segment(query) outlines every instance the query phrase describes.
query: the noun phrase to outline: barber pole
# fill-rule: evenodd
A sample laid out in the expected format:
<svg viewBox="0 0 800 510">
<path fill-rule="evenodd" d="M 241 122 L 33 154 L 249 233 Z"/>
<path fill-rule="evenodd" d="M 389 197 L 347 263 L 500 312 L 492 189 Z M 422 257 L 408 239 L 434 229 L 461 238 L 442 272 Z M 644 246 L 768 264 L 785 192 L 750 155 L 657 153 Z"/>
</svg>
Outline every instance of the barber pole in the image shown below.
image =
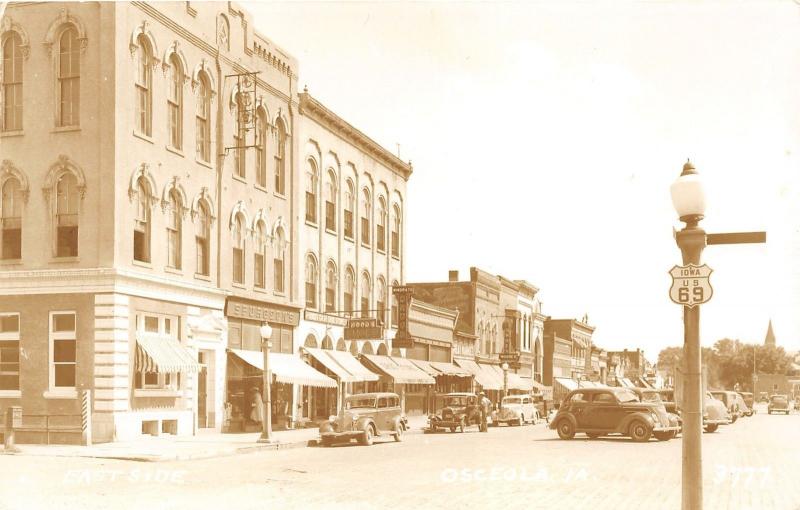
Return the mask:
<svg viewBox="0 0 800 510">
<path fill-rule="evenodd" d="M 85 446 L 92 446 L 91 406 L 91 394 L 90 390 L 81 390 L 81 444 Z"/>
</svg>

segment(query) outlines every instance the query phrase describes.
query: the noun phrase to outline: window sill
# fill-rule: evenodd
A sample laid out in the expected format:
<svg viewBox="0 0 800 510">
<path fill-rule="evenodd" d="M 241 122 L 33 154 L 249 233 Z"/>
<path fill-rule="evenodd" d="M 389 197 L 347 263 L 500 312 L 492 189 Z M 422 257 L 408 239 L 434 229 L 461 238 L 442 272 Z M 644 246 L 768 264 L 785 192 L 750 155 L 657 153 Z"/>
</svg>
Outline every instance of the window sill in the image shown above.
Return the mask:
<svg viewBox="0 0 800 510">
<path fill-rule="evenodd" d="M 243 183 L 246 184 L 247 182 L 245 178 L 238 175 L 234 173 L 231 177 L 235 180 Z"/>
<path fill-rule="evenodd" d="M 213 169 L 213 167 L 210 162 L 202 160 L 202 159 L 195 158 L 195 162 L 200 165 L 210 169 Z"/>
<path fill-rule="evenodd" d="M 0 390 L 0 398 L 21 398 L 21 390 Z"/>
<path fill-rule="evenodd" d="M 183 276 L 183 271 L 180 269 L 168 266 L 167 266 L 163 268 L 165 272 L 177 275 Z"/>
<path fill-rule="evenodd" d="M 0 260 L 0 265 L 9 265 L 7 266 L 16 265 L 22 265 L 23 263 L 22 259 L 2 259 L 4 260 Z"/>
<path fill-rule="evenodd" d="M 140 261 L 135 259 L 132 261 L 132 265 L 141 267 L 149 269 L 153 269 L 152 263 L 143 261 Z"/>
<path fill-rule="evenodd" d="M 361 244 L 362 247 L 369 249 L 371 249 L 371 245 L 362 241 Z"/>
<path fill-rule="evenodd" d="M 243 284 L 235 282 L 232 282 L 231 285 L 233 287 L 241 289 L 246 289 L 246 286 Z"/>
<path fill-rule="evenodd" d="M 263 192 L 268 193 L 269 193 L 265 186 L 259 185 L 261 184 L 256 183 L 255 185 L 254 183 L 254 188 Z"/>
<path fill-rule="evenodd" d="M 400 261 L 400 258 L 399 254 L 394 254 L 394 253 L 390 256 L 395 260 Z"/>
<path fill-rule="evenodd" d="M 286 295 L 285 291 L 279 291 L 275 290 L 274 292 L 273 290 L 273 295 L 276 296 L 281 297 L 285 297 Z"/>
<path fill-rule="evenodd" d="M 305 224 L 308 226 L 315 228 L 319 227 L 315 221 L 312 221 L 307 218 L 305 220 Z"/>
<path fill-rule="evenodd" d="M 56 127 L 50 132 L 54 133 L 69 132 L 81 131 L 81 127 L 79 125 L 75 126 L 64 126 Z"/>
<path fill-rule="evenodd" d="M 0 138 L 11 137 L 23 136 L 25 131 L 21 130 L 11 130 L 9 131 L 4 131 L 0 132 Z"/>
<path fill-rule="evenodd" d="M 286 195 L 282 193 L 275 191 L 277 192 L 273 192 L 273 195 L 278 198 L 285 200 L 286 199 Z"/>
<path fill-rule="evenodd" d="M 350 237 L 346 235 L 345 234 L 344 239 L 352 243 L 353 241 L 354 243 L 354 237 Z"/>
<path fill-rule="evenodd" d="M 212 281 L 210 275 L 207 275 L 196 273 L 194 274 L 194 278 L 200 280 L 210 282 Z"/>
<path fill-rule="evenodd" d="M 175 397 L 173 398 L 181 397 L 182 395 L 181 391 L 170 389 L 133 389 L 133 397 Z"/>
<path fill-rule="evenodd" d="M 267 294 L 267 291 L 266 287 L 254 286 L 254 292 Z"/>
<path fill-rule="evenodd" d="M 331 235 L 337 236 L 338 234 L 336 230 L 335 229 L 327 228 L 325 229 L 326 233 L 333 234 Z"/>
<path fill-rule="evenodd" d="M 77 256 L 73 256 L 69 257 L 52 257 L 49 262 L 52 263 L 75 263 L 80 262 L 80 258 Z"/>
<path fill-rule="evenodd" d="M 148 142 L 152 144 L 154 144 L 152 137 L 145 134 L 141 133 L 136 130 L 133 130 L 132 134 L 136 137 Z"/>
<path fill-rule="evenodd" d="M 379 254 L 384 255 L 386 255 L 386 249 L 376 248 L 376 250 Z"/>
<path fill-rule="evenodd" d="M 171 146 L 166 144 L 165 149 L 168 151 L 177 155 L 181 157 L 185 157 L 185 156 L 182 150 Z"/>
<path fill-rule="evenodd" d="M 61 389 L 52 389 L 46 390 L 43 394 L 44 399 L 77 399 L 78 395 L 77 390 L 73 388 L 65 388 Z"/>
</svg>

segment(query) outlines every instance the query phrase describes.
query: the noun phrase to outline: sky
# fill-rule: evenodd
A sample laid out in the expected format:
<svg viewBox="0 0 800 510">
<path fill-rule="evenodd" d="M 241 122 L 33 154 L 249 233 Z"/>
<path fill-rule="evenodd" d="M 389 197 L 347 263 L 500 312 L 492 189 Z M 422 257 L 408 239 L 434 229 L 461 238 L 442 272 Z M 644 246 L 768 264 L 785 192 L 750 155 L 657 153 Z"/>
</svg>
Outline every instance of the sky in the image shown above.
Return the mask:
<svg viewBox="0 0 800 510">
<path fill-rule="evenodd" d="M 471 266 L 537 285 L 545 314 L 557 318 L 590 317 L 596 344 L 609 350 L 642 348 L 653 361 L 662 347 L 683 345 L 682 309 L 668 298 L 670 268 L 681 261 L 672 228 L 682 228 L 671 203 L 669 188 L 689 157 L 705 182 L 708 206 L 702 226 L 710 233 L 767 230 L 766 245 L 707 246 L 702 258 L 712 269 L 713 297 L 701 310 L 701 344 L 707 346 L 724 337 L 762 343 L 771 318 L 779 347 L 800 350 L 800 1 L 699 2 L 654 0 L 638 2 L 344 2 L 242 3 L 254 16 L 255 28 L 299 59 L 299 81 L 315 98 L 392 152 L 414 164 L 406 199 L 406 281 L 445 281 L 449 269 L 459 269 L 464 280 Z"/>
</svg>

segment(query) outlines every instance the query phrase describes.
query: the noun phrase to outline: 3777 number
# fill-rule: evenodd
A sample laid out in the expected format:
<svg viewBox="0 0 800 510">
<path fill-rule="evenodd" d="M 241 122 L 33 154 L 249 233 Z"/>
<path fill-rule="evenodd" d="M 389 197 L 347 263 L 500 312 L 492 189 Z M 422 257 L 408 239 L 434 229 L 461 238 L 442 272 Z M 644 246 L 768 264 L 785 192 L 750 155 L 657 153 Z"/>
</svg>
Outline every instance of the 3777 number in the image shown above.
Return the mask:
<svg viewBox="0 0 800 510">
<path fill-rule="evenodd" d="M 683 286 L 679 287 L 678 292 L 678 301 L 681 303 L 689 303 L 692 297 L 694 302 L 704 302 L 704 288 L 699 284 L 699 280 L 692 280 L 692 286 L 689 286 L 688 282 L 689 280 L 683 280 Z"/>
</svg>

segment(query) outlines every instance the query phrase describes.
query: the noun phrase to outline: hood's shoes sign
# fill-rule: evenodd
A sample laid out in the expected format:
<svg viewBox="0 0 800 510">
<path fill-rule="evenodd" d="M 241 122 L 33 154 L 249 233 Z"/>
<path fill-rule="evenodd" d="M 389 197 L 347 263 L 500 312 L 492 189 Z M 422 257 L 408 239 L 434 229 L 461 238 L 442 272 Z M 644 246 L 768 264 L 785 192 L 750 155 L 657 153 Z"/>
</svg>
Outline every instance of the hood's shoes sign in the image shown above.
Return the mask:
<svg viewBox="0 0 800 510">
<path fill-rule="evenodd" d="M 677 304 L 691 307 L 708 302 L 714 293 L 710 283 L 709 278 L 713 270 L 705 264 L 699 265 L 690 264 L 685 266 L 675 266 L 668 272 L 672 278 L 672 284 L 669 293 L 670 299 Z"/>
</svg>

